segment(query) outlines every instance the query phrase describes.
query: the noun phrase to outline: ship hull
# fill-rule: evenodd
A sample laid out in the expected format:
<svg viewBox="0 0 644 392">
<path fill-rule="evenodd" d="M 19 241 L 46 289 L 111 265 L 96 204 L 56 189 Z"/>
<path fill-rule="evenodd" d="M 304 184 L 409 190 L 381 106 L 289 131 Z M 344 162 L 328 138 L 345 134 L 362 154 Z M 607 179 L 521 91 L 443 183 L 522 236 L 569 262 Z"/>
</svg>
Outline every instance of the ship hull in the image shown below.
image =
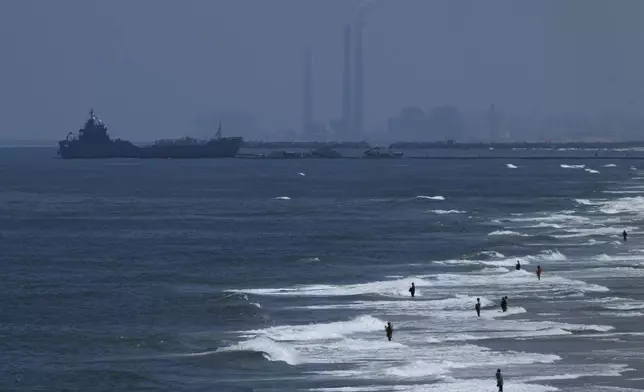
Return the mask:
<svg viewBox="0 0 644 392">
<path fill-rule="evenodd" d="M 177 159 L 229 158 L 235 157 L 240 149 L 243 142 L 243 138 L 223 138 L 218 140 L 214 140 L 207 143 L 195 145 L 155 145 L 138 147 L 130 144 L 125 146 L 115 142 L 111 145 L 98 145 L 96 146 L 75 144 L 64 141 L 59 142 L 59 155 L 64 159 L 96 159 L 119 158 Z"/>
</svg>

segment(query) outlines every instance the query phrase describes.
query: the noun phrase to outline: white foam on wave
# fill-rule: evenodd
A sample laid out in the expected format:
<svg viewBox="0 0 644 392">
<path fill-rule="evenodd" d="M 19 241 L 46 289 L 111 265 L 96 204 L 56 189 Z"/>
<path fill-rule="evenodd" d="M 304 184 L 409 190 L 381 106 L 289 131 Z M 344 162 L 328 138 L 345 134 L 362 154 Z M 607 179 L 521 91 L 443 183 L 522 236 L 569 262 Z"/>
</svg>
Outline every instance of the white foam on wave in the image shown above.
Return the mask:
<svg viewBox="0 0 644 392">
<path fill-rule="evenodd" d="M 401 366 L 385 369 L 385 374 L 399 378 L 425 378 L 429 376 L 433 376 L 442 375 L 448 372 L 448 369 L 440 364 L 432 363 L 424 361 L 415 361 Z"/>
<path fill-rule="evenodd" d="M 489 379 L 449 380 L 448 382 L 425 384 L 385 385 L 387 386 L 369 385 L 350 387 L 329 387 L 308 389 L 311 391 L 322 392 L 378 392 L 382 391 L 391 392 L 487 392 L 496 390 L 495 382 Z M 536 384 L 530 384 L 518 382 L 511 382 L 513 392 L 554 392 L 560 390 L 554 387 Z"/>
<path fill-rule="evenodd" d="M 495 251 L 482 251 L 478 254 L 485 256 L 493 258 L 505 258 L 505 255 L 499 252 Z"/>
<path fill-rule="evenodd" d="M 291 198 L 287 196 L 282 196 L 278 197 L 275 197 L 275 200 L 291 200 Z"/>
<path fill-rule="evenodd" d="M 614 164 L 608 164 L 604 165 L 604 167 L 615 167 L 618 165 Z"/>
<path fill-rule="evenodd" d="M 379 331 L 384 328 L 385 322 L 369 315 L 362 315 L 347 321 L 343 321 L 304 325 L 287 325 L 272 327 L 266 329 L 243 331 L 243 336 L 261 336 L 266 337 L 274 341 L 311 341 L 341 338 L 359 332 L 368 332 Z"/>
<path fill-rule="evenodd" d="M 487 235 L 490 236 L 520 236 L 525 237 L 529 236 L 528 234 L 520 233 L 515 231 L 507 230 L 499 230 L 491 232 Z"/>
<path fill-rule="evenodd" d="M 521 264 L 531 264 L 532 262 L 547 261 L 563 261 L 568 260 L 566 256 L 557 250 L 545 250 L 536 255 L 532 255 L 516 257 L 510 257 L 506 258 L 503 254 L 498 253 L 492 260 L 474 259 L 464 259 L 448 260 L 434 261 L 435 264 L 448 265 L 482 265 L 496 267 L 513 267 L 518 260 Z M 508 269 L 498 269 L 488 270 L 487 273 L 494 272 L 492 273 L 508 272 Z"/>
<path fill-rule="evenodd" d="M 557 250 L 543 250 L 537 255 L 532 255 L 524 257 L 529 260 L 538 261 L 562 261 L 567 260 L 566 256 Z"/>
<path fill-rule="evenodd" d="M 479 271 L 479 273 L 486 274 L 492 274 L 505 273 L 509 272 L 509 269 L 504 267 L 486 267 Z"/>
<path fill-rule="evenodd" d="M 644 213 L 644 197 L 640 196 L 633 197 L 628 197 L 620 198 L 616 200 L 612 200 L 601 202 L 599 211 L 606 214 L 616 214 L 629 213 L 640 214 Z"/>
<path fill-rule="evenodd" d="M 595 303 L 599 303 L 605 309 L 625 311 L 626 310 L 640 310 L 644 309 L 644 301 L 626 298 L 618 297 L 606 297 L 594 300 Z"/>
<path fill-rule="evenodd" d="M 591 365 L 588 364 L 580 366 L 574 366 L 576 369 L 571 373 L 533 376 L 517 378 L 517 381 L 524 382 L 534 382 L 554 380 L 561 380 L 576 379 L 584 377 L 618 377 L 622 376 L 622 373 L 633 370 L 625 364 L 605 364 Z"/>
<path fill-rule="evenodd" d="M 560 167 L 566 169 L 584 169 L 585 167 L 586 166 L 582 164 L 580 165 L 573 165 L 561 164 Z"/>
<path fill-rule="evenodd" d="M 282 361 L 287 363 L 290 365 L 297 365 L 301 362 L 299 353 L 291 346 L 285 343 L 279 343 L 265 337 L 256 338 L 240 342 L 231 346 L 217 349 L 216 352 L 224 352 L 241 351 L 258 352 L 262 353 L 264 357 L 270 361 Z"/>
<path fill-rule="evenodd" d="M 441 200 L 445 200 L 445 196 L 431 196 L 419 195 L 421 196 L 416 196 L 416 199 L 436 200 L 443 201 Z"/>
<path fill-rule="evenodd" d="M 524 290 L 529 288 L 534 290 L 538 289 L 542 290 L 555 288 L 567 290 L 573 290 L 581 292 L 605 292 L 610 290 L 603 286 L 592 284 L 577 280 L 569 279 L 555 275 L 548 275 L 546 270 L 544 276 L 540 281 L 536 279 L 534 273 L 522 269 L 495 276 L 479 275 L 444 274 L 430 275 L 421 275 L 423 279 L 434 278 L 430 281 L 432 287 L 477 287 L 486 286 L 492 288 L 505 289 L 505 287 L 513 287 L 522 286 Z"/>
<path fill-rule="evenodd" d="M 575 202 L 582 205 L 596 205 L 596 203 L 594 203 L 587 199 L 575 199 Z"/>
<path fill-rule="evenodd" d="M 407 278 L 345 285 L 308 285 L 289 288 L 276 288 L 228 290 L 230 292 L 240 292 L 258 295 L 275 296 L 307 296 L 318 297 L 347 296 L 367 294 L 376 294 L 393 297 L 409 297 L 408 290 L 412 281 L 416 284 L 417 288 L 415 295 L 418 297 L 422 297 L 422 291 L 418 286 L 428 286 L 432 284 L 417 277 L 409 277 Z"/>
<path fill-rule="evenodd" d="M 625 266 L 614 266 L 612 267 L 605 267 L 585 268 L 578 271 L 573 271 L 561 273 L 565 275 L 571 275 L 583 279 L 592 279 L 615 278 L 640 278 L 644 277 L 644 268 Z"/>
<path fill-rule="evenodd" d="M 565 213 L 567 214 L 562 213 L 558 213 L 539 216 L 530 216 L 526 217 L 510 218 L 509 221 L 516 222 L 553 222 L 567 224 L 585 224 L 590 222 L 590 218 L 576 215 L 572 215 L 571 213 Z"/>
<path fill-rule="evenodd" d="M 308 258 L 304 258 L 297 260 L 305 263 L 318 262 L 321 260 L 317 257 L 309 257 Z"/>
<path fill-rule="evenodd" d="M 606 190 L 602 191 L 602 193 L 613 194 L 625 194 L 623 195 L 630 194 L 640 194 L 644 193 L 644 189 L 640 189 L 638 190 Z"/>
<path fill-rule="evenodd" d="M 507 168 L 512 169 L 517 169 L 518 167 L 513 164 L 506 164 Z"/>
<path fill-rule="evenodd" d="M 586 168 L 584 170 L 589 173 L 594 174 L 599 174 L 600 172 L 594 169 Z"/>
<path fill-rule="evenodd" d="M 312 310 L 347 309 L 365 310 L 369 309 L 390 310 L 396 310 L 406 314 L 410 311 L 443 310 L 472 310 L 477 297 L 457 294 L 452 297 L 440 299 L 417 301 L 359 301 L 328 304 L 299 306 L 294 308 L 302 308 Z M 479 297 L 483 307 L 494 305 L 494 302 L 484 297 Z"/>
<path fill-rule="evenodd" d="M 612 257 L 604 253 L 597 256 L 595 256 L 595 259 L 599 261 L 612 261 L 613 259 Z"/>
<path fill-rule="evenodd" d="M 576 227 L 574 228 L 569 228 L 564 231 L 568 234 L 554 234 L 553 237 L 558 238 L 572 238 L 594 236 L 604 236 L 621 237 L 622 230 L 626 230 L 629 232 L 636 232 L 637 228 L 635 227 L 602 227 L 586 228 Z"/>
<path fill-rule="evenodd" d="M 633 311 L 631 312 L 599 312 L 599 315 L 611 317 L 640 317 L 644 316 L 644 313 L 640 312 Z"/>
<path fill-rule="evenodd" d="M 535 225 L 521 226 L 520 228 L 524 229 L 545 228 L 563 229 L 565 226 L 559 224 L 553 223 L 549 223 L 542 221 Z"/>
<path fill-rule="evenodd" d="M 412 379 L 429 377 L 436 379 L 455 369 L 466 369 L 483 368 L 488 366 L 491 360 L 498 366 L 507 365 L 527 365 L 537 363 L 553 363 L 561 359 L 558 355 L 541 354 L 511 351 L 497 352 L 487 348 L 469 344 L 451 345 L 428 346 L 424 348 L 425 353 L 408 346 L 397 347 L 392 353 L 383 352 L 379 361 L 364 361 L 358 362 L 356 368 L 347 370 L 334 370 L 318 372 L 321 374 L 344 378 L 358 378 L 374 380 L 383 379 Z M 401 358 L 412 358 L 412 360 L 401 360 Z M 319 354 L 333 354 L 327 352 Z"/>
<path fill-rule="evenodd" d="M 462 214 L 466 213 L 466 211 L 454 210 L 431 210 L 430 212 L 440 215 L 449 214 Z"/>
<path fill-rule="evenodd" d="M 434 294 L 439 287 L 447 295 L 450 291 L 444 290 L 457 290 L 461 287 L 476 287 L 487 286 L 500 290 L 507 286 L 522 285 L 535 290 L 549 290 L 555 288 L 562 290 L 573 290 L 577 292 L 600 292 L 609 291 L 606 287 L 551 275 L 541 281 L 537 281 L 533 273 L 523 270 L 495 274 L 440 274 L 424 275 L 399 279 L 344 285 L 308 285 L 289 288 L 273 288 L 228 290 L 232 292 L 243 292 L 256 295 L 279 296 L 324 297 L 351 296 L 369 294 L 375 294 L 387 297 L 409 298 L 408 288 L 413 281 L 416 285 L 416 297 L 422 298 L 423 289 L 429 287 Z M 565 256 L 558 252 L 553 251 L 532 257 L 528 256 L 523 259 L 524 264 L 539 260 L 564 260 Z M 513 266 L 517 259 L 504 261 L 477 261 L 484 264 Z M 471 260 L 459 260 L 458 263 L 471 263 Z"/>
</svg>

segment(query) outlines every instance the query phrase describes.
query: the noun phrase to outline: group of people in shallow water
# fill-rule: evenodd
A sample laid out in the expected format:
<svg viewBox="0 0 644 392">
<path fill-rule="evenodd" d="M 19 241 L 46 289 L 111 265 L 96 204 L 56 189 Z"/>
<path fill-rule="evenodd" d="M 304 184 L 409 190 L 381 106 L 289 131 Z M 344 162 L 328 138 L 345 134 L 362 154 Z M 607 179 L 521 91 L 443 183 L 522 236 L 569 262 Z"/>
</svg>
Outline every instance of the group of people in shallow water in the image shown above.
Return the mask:
<svg viewBox="0 0 644 392">
<path fill-rule="evenodd" d="M 501 369 L 497 369 L 496 373 L 496 377 L 497 385 L 499 392 L 503 392 L 503 385 L 504 383 L 502 374 Z M 393 340 L 392 339 L 393 333 L 393 326 L 391 322 L 387 322 L 387 324 L 385 327 L 386 335 L 389 341 Z M 506 312 L 508 307 L 508 296 L 503 296 L 500 304 L 502 312 Z M 475 310 L 478 317 L 480 317 L 481 311 L 481 307 L 480 298 L 477 298 L 477 301 L 475 305 Z M 412 281 L 409 291 L 412 298 L 415 297 L 415 292 L 416 290 L 415 285 Z M 536 271 L 536 275 L 539 281 L 541 279 L 542 269 L 540 265 L 538 265 Z M 519 259 L 515 266 L 516 271 L 521 270 L 522 267 Z M 628 234 L 625 229 L 622 234 L 623 240 L 626 243 Z"/>
<path fill-rule="evenodd" d="M 500 369 L 497 369 L 496 375 L 497 385 L 499 392 L 503 392 L 503 377 Z M 385 326 L 385 330 L 388 341 L 392 341 L 393 331 L 393 326 L 391 322 L 387 322 L 387 325 Z M 502 296 L 500 305 L 502 312 L 506 312 L 508 308 L 508 296 Z M 481 311 L 481 305 L 480 298 L 477 298 L 477 301 L 475 305 L 475 310 L 478 317 L 480 317 Z M 415 293 L 416 289 L 414 281 L 413 283 L 412 281 L 411 286 L 408 290 L 412 298 L 415 297 Z M 536 271 L 537 278 L 540 280 L 542 272 L 542 269 L 540 265 L 538 265 Z M 521 270 L 520 260 L 517 260 L 515 267 L 516 271 Z M 626 233 L 624 230 L 624 239 L 626 242 Z"/>
</svg>

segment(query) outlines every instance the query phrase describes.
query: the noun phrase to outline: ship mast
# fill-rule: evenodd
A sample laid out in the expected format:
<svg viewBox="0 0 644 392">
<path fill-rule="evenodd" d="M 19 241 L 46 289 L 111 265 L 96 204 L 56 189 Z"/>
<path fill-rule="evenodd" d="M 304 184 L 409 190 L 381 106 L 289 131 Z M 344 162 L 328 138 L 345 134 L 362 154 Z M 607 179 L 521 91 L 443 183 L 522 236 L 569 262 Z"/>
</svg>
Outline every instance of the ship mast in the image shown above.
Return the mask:
<svg viewBox="0 0 644 392">
<path fill-rule="evenodd" d="M 221 119 L 219 122 L 218 129 L 216 135 L 216 139 L 221 139 L 222 129 Z"/>
</svg>

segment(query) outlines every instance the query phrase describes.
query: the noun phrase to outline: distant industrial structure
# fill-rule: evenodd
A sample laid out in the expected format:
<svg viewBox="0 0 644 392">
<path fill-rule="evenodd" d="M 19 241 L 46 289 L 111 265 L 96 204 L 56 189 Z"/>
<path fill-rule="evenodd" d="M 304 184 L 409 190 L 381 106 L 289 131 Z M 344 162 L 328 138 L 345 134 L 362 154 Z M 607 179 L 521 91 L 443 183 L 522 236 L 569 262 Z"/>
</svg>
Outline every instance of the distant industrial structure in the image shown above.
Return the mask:
<svg viewBox="0 0 644 392">
<path fill-rule="evenodd" d="M 303 63 L 303 81 L 302 112 L 302 130 L 304 134 L 310 133 L 313 123 L 313 62 L 311 48 L 306 48 L 304 52 Z"/>
<path fill-rule="evenodd" d="M 339 125 L 336 130 L 336 137 L 350 134 L 352 113 L 351 108 L 351 28 L 350 24 L 346 24 L 344 29 L 343 54 L 344 57 L 342 81 L 342 116 Z"/>
<path fill-rule="evenodd" d="M 365 12 L 360 12 L 356 23 L 355 30 L 355 86 L 353 112 L 353 122 L 351 125 L 351 130 L 354 136 L 361 137 L 364 131 L 364 72 L 363 53 L 362 36 L 364 25 Z"/>
<path fill-rule="evenodd" d="M 355 25 L 353 39 L 355 47 L 352 60 L 352 29 L 351 24 L 345 24 L 343 31 L 343 64 L 341 94 L 341 112 L 340 119 L 332 122 L 331 127 L 333 131 L 333 140 L 359 140 L 363 138 L 365 129 L 364 124 L 364 82 L 363 37 L 364 22 L 367 9 L 360 9 Z M 322 124 L 316 123 L 313 117 L 313 62 L 311 49 L 307 48 L 304 55 L 303 74 L 302 121 L 302 135 L 305 139 L 322 141 L 327 139 L 326 127 Z"/>
</svg>

